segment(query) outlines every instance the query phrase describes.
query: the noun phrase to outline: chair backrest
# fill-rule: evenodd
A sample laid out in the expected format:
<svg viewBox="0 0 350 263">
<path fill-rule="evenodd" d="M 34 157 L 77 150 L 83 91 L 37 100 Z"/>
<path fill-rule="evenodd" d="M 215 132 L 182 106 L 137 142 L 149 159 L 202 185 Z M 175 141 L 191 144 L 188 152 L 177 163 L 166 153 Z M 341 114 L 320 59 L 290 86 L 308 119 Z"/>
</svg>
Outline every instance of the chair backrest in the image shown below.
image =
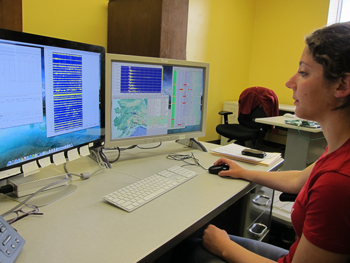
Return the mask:
<svg viewBox="0 0 350 263">
<path fill-rule="evenodd" d="M 238 122 L 242 125 L 246 126 L 250 128 L 258 129 L 262 128 L 267 131 L 268 127 L 268 125 L 264 125 L 260 123 L 255 122 L 254 119 L 256 118 L 260 118 L 267 117 L 267 116 L 263 108 L 258 106 L 253 109 L 250 114 L 239 114 L 238 118 Z"/>
<path fill-rule="evenodd" d="M 277 96 L 273 90 L 263 87 L 256 86 L 245 89 L 241 94 L 239 98 L 239 111 L 238 122 L 243 125 L 251 128 L 258 129 L 262 129 L 266 132 L 268 129 L 269 125 L 265 125 L 255 122 L 254 119 L 257 118 L 277 116 L 279 113 L 278 105 L 278 100 Z"/>
<path fill-rule="evenodd" d="M 278 102 L 278 98 L 274 91 L 270 89 L 263 87 L 255 86 L 257 87 L 251 87 L 246 89 L 240 94 L 239 101 L 239 114 L 243 113 L 244 114 L 249 114 L 258 106 L 263 108 L 267 117 L 277 116 L 279 115 Z"/>
</svg>

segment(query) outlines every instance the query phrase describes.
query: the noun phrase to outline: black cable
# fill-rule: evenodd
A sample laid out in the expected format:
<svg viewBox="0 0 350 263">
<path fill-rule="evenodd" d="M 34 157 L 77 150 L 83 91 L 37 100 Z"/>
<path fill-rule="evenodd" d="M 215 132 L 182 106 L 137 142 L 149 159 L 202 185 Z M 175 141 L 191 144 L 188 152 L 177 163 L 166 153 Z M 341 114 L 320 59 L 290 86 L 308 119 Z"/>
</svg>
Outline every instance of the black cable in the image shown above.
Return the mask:
<svg viewBox="0 0 350 263">
<path fill-rule="evenodd" d="M 133 145 L 131 146 L 130 146 L 126 148 L 115 147 L 113 148 L 105 148 L 101 150 L 101 154 L 103 154 L 103 156 L 104 156 L 106 160 L 108 160 L 109 163 L 114 163 L 118 161 L 121 155 L 121 151 L 123 151 L 135 148 L 136 146 L 137 148 L 137 145 Z M 113 160 L 109 160 L 103 151 L 104 150 L 109 150 L 111 151 L 118 150 L 118 156 Z"/>
<path fill-rule="evenodd" d="M 118 156 L 113 160 L 108 160 L 105 154 L 101 150 L 101 156 L 102 154 L 105 158 L 105 159 L 109 161 L 109 163 L 114 163 L 118 161 L 121 155 L 121 151 L 129 150 L 134 148 L 136 147 L 140 149 L 146 149 L 144 150 L 151 149 L 152 149 L 160 147 L 162 144 L 162 142 L 160 142 L 159 145 L 151 147 L 146 147 L 148 148 L 141 147 L 137 145 L 133 145 L 126 148 L 115 147 L 113 148 L 106 148 L 102 150 L 108 150 L 112 151 L 114 150 L 118 150 Z"/>
<path fill-rule="evenodd" d="M 0 189 L 0 193 L 6 194 L 7 193 L 11 193 L 15 190 L 14 189 L 13 185 L 3 185 L 5 186 L 1 186 Z"/>
<path fill-rule="evenodd" d="M 160 142 L 159 145 L 151 147 L 145 147 L 147 148 L 141 147 L 137 145 L 135 146 L 138 147 L 140 149 L 152 149 L 160 147 L 162 144 L 162 142 Z"/>
<path fill-rule="evenodd" d="M 106 156 L 103 151 L 103 148 L 100 148 L 98 152 L 100 156 L 100 157 L 105 164 L 106 165 L 111 169 L 112 167 L 110 163 L 110 162 Z"/>
<path fill-rule="evenodd" d="M 135 148 L 136 146 L 137 148 L 137 145 L 133 145 L 126 148 L 124 148 L 116 147 L 121 151 L 123 151 Z"/>
<path fill-rule="evenodd" d="M 121 155 L 121 151 L 123 150 L 127 150 L 125 149 L 121 149 L 118 147 L 114 148 L 109 148 L 104 150 L 118 150 L 118 157 L 117 155 L 116 159 L 112 160 L 109 160 L 103 152 L 103 151 L 101 152 L 105 155 L 106 159 L 110 162 L 108 163 L 114 163 L 118 161 Z"/>
</svg>

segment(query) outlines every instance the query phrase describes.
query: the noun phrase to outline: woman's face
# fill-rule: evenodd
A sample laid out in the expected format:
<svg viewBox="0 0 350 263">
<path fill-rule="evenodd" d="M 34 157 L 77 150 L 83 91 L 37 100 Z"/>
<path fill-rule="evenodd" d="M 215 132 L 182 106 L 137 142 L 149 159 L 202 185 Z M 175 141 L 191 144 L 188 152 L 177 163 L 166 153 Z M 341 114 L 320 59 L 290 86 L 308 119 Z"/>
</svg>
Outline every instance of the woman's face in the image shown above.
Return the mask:
<svg viewBox="0 0 350 263">
<path fill-rule="evenodd" d="M 334 94 L 328 82 L 324 78 L 322 65 L 316 62 L 308 51 L 308 47 L 306 46 L 301 56 L 299 64 L 298 72 L 296 73 L 287 81 L 286 86 L 293 90 L 294 105 L 296 106 L 295 114 L 300 118 L 318 121 L 323 117 L 326 112 L 334 107 Z"/>
</svg>

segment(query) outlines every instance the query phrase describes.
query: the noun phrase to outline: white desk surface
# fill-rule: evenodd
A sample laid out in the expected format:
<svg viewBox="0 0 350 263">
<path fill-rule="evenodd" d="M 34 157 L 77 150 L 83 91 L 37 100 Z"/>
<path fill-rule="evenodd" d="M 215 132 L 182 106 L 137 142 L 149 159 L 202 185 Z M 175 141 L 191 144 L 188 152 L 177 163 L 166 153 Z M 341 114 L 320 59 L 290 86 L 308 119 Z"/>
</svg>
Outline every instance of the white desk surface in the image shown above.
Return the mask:
<svg viewBox="0 0 350 263">
<path fill-rule="evenodd" d="M 276 116 L 278 117 L 258 118 L 254 121 L 261 123 L 270 125 L 283 127 L 288 129 L 285 153 L 284 157 L 285 161 L 283 165 L 283 170 L 302 170 L 306 168 L 309 164 L 317 160 L 325 150 L 327 143 L 323 136 L 322 129 L 309 128 L 305 127 L 299 127 L 295 125 L 285 124 L 283 120 L 287 118 L 283 116 Z"/>
<path fill-rule="evenodd" d="M 282 110 L 291 112 L 295 112 L 295 110 L 296 106 L 294 105 L 283 104 L 279 104 L 279 109 Z"/>
<path fill-rule="evenodd" d="M 274 126 L 278 126 L 286 128 L 291 129 L 306 131 L 312 133 L 317 133 L 322 132 L 322 129 L 320 128 L 311 128 L 299 126 L 287 124 L 283 121 L 286 119 L 290 120 L 295 119 L 293 118 L 289 118 L 282 116 L 276 116 L 274 117 L 257 118 L 256 117 L 255 122 L 272 125 Z M 296 119 L 298 119 L 298 118 L 294 118 Z"/>
<path fill-rule="evenodd" d="M 45 214 L 41 216 L 29 216 L 14 223 L 13 225 L 26 242 L 15 263 L 29 262 L 44 263 L 94 262 L 137 262 L 153 252 L 153 257 L 161 255 L 158 251 L 171 248 L 191 233 L 198 229 L 249 191 L 253 184 L 243 180 L 225 179 L 211 174 L 197 166 L 185 166 L 189 169 L 198 172 L 198 176 L 138 209 L 130 213 L 117 208 L 102 200 L 103 196 L 139 180 L 134 177 L 143 178 L 174 165 L 184 165 L 181 161 L 168 160 L 164 157 L 169 153 L 182 153 L 187 154 L 193 152 L 195 156 L 205 168 L 211 166 L 218 157 L 211 154 L 188 148 L 174 142 L 163 143 L 160 148 L 149 150 L 134 149 L 122 152 L 120 160 L 113 165 L 112 169 L 103 171 L 84 181 L 77 177 L 73 177 L 73 184 L 78 187 L 75 192 L 49 205 L 39 208 Z M 84 157 L 67 164 L 69 172 L 91 172 L 97 170 L 98 166 L 92 159 Z M 1 208 L 0 215 L 12 207 L 17 203 L 0 195 Z M 277 163 L 269 167 L 256 165 L 242 164 L 246 168 L 257 170 L 271 170 Z M 207 148 L 213 148 L 218 146 L 204 143 Z"/>
</svg>

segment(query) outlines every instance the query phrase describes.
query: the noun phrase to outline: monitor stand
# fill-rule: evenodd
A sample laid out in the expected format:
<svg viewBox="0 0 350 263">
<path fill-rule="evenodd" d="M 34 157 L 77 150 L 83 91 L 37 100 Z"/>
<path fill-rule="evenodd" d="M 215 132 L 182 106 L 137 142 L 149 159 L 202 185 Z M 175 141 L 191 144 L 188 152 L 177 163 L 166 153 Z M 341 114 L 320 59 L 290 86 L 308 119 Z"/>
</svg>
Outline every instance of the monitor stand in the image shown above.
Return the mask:
<svg viewBox="0 0 350 263">
<path fill-rule="evenodd" d="M 194 138 L 191 138 L 187 139 L 177 140 L 176 142 L 187 146 L 191 148 L 197 149 L 201 150 L 205 152 L 209 152 L 208 151 L 205 147 L 204 145 Z"/>
</svg>

